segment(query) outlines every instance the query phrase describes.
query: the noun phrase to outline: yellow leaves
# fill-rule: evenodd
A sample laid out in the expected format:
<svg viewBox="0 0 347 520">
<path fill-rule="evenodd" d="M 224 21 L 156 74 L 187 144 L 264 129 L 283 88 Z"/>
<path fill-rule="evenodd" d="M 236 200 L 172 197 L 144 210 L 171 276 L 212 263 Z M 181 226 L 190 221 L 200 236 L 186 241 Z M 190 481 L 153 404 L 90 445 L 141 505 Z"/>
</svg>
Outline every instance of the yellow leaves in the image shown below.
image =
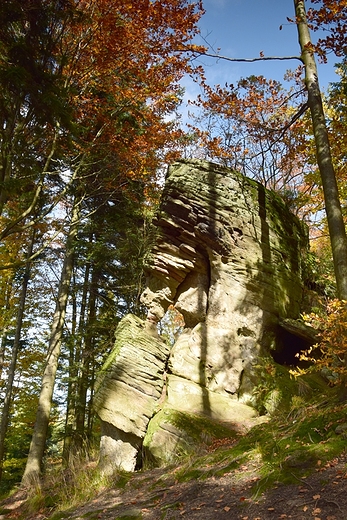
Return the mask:
<svg viewBox="0 0 347 520">
<path fill-rule="evenodd" d="M 193 44 L 189 44 L 186 48 L 186 49 L 192 51 L 190 52 L 201 54 L 205 52 L 206 52 L 206 47 L 205 47 L 201 45 Z"/>
<path fill-rule="evenodd" d="M 303 316 L 304 320 L 309 323 L 314 322 L 316 326 L 319 325 L 320 330 L 318 343 L 299 355 L 299 359 L 311 362 L 313 365 L 308 369 L 300 369 L 299 367 L 289 372 L 295 376 L 303 375 L 314 368 L 315 371 L 323 371 L 324 375 L 332 386 L 341 383 L 347 376 L 347 301 L 335 299 L 328 301 L 325 315 L 312 314 Z M 314 355 L 319 351 L 319 356 Z"/>
</svg>

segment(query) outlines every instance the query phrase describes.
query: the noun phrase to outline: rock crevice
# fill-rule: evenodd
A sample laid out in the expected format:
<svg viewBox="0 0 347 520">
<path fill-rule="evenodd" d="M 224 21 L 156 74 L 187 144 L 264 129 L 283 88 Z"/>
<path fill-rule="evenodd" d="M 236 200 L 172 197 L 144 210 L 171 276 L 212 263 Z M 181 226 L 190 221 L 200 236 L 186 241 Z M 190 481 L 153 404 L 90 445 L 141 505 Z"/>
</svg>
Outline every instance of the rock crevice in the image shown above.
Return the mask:
<svg viewBox="0 0 347 520">
<path fill-rule="evenodd" d="M 294 320 L 299 316 L 302 297 L 301 259 L 308 246 L 307 230 L 303 223 L 290 212 L 280 198 L 256 182 L 228 169 L 203 161 L 179 161 L 169 168 L 158 214 L 154 223 L 157 231 L 155 243 L 146 262 L 147 285 L 142 295 L 142 301 L 148 309 L 147 327 L 136 323 L 137 335 L 132 332 L 133 342 L 123 341 L 122 330 L 117 331 L 116 354 L 98 383 L 97 410 L 101 418 L 119 429 L 143 439 L 163 388 L 163 371 L 168 363 L 167 390 L 164 404 L 168 409 L 205 416 L 213 420 L 232 422 L 242 417 L 251 418 L 255 413 L 247 403 L 257 381 L 254 369 L 260 357 L 275 351 L 280 320 Z M 163 317 L 170 304 L 184 316 L 185 329 L 170 350 L 160 339 L 148 334 Z M 157 453 L 174 444 L 163 412 L 160 419 L 154 418 L 158 433 L 144 440 L 145 449 Z M 128 393 L 122 388 L 128 382 Z"/>
</svg>

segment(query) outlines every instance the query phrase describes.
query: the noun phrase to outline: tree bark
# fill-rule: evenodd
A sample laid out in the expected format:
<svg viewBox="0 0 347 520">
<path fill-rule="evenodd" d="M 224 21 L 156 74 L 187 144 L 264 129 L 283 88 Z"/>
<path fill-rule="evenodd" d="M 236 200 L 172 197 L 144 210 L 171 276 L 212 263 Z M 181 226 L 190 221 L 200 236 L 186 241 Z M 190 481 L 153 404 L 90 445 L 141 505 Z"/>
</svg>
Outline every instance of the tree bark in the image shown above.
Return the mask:
<svg viewBox="0 0 347 520">
<path fill-rule="evenodd" d="M 318 78 L 318 74 L 311 41 L 307 20 L 304 0 L 294 0 L 295 11 L 297 22 L 298 34 L 301 51 L 301 59 L 305 66 L 305 78 L 308 95 L 308 102 L 311 114 L 316 148 L 317 160 L 322 182 L 328 226 L 330 236 L 338 296 L 341 300 L 347 300 L 347 241 L 337 184 L 332 158 Z"/>
<path fill-rule="evenodd" d="M 5 357 L 6 348 L 6 344 L 8 336 L 8 331 L 10 322 L 7 315 L 11 307 L 11 302 L 13 287 L 13 275 L 8 281 L 4 283 L 5 288 L 1 288 L 5 294 L 4 299 L 4 304 L 1 308 L 0 311 L 2 315 L 2 318 L 4 321 L 4 325 L 1 331 L 0 346 L 0 378 L 2 379 Z M 4 315 L 6 318 L 4 319 Z"/>
<path fill-rule="evenodd" d="M 81 452 L 82 449 L 86 440 L 86 433 L 85 429 L 86 423 L 87 397 L 89 386 L 90 367 L 94 348 L 94 327 L 96 318 L 97 296 L 97 290 L 100 273 L 98 266 L 93 266 L 92 274 L 89 291 L 88 314 L 87 323 L 85 329 L 84 342 L 81 361 L 81 369 L 79 377 L 76 408 L 76 415 L 75 448 L 76 453 Z"/>
<path fill-rule="evenodd" d="M 77 305 L 76 286 L 75 265 L 72 277 L 72 283 L 73 287 L 70 292 L 72 311 L 71 332 L 68 344 L 69 357 L 68 360 L 68 382 L 67 389 L 66 408 L 65 419 L 64 440 L 62 454 L 62 459 L 64 467 L 67 467 L 71 444 L 72 427 L 73 427 L 72 417 L 74 416 L 75 402 L 75 391 L 77 375 L 77 369 L 75 361 L 75 339 L 77 335 Z"/>
<path fill-rule="evenodd" d="M 53 320 L 45 368 L 43 376 L 41 389 L 33 434 L 25 470 L 22 480 L 22 486 L 28 486 L 34 485 L 39 481 L 46 442 L 54 387 L 61 347 L 63 329 L 73 267 L 74 253 L 74 244 L 78 228 L 80 209 L 80 204 L 75 199 L 72 211 L 71 222 L 66 244 L 65 256 L 60 279 L 57 302 Z"/>
</svg>

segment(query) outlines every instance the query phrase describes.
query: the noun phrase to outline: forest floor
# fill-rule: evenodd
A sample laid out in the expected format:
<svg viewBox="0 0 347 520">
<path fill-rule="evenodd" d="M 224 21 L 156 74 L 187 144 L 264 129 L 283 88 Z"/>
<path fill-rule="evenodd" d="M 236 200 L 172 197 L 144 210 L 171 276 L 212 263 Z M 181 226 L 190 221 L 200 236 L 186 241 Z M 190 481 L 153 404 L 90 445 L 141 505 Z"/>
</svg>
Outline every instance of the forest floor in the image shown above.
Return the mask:
<svg viewBox="0 0 347 520">
<path fill-rule="evenodd" d="M 175 464 L 161 468 L 142 470 L 132 473 L 119 473 L 106 481 L 101 480 L 96 462 L 81 466 L 78 472 L 55 471 L 54 467 L 47 474 L 43 487 L 29 497 L 20 488 L 0 503 L 0 520 L 230 520 L 347 520 L 347 403 L 336 399 L 330 394 L 324 395 L 319 387 L 309 400 L 300 397 L 291 400 L 291 408 L 254 424 L 235 424 L 228 437 L 217 438 L 200 446 L 197 452 L 178 459 Z"/>
<path fill-rule="evenodd" d="M 30 514 L 24 507 L 26 498 L 18 492 L 1 504 L 0 520 L 10 520 L 20 518 L 24 520 L 70 519 L 79 520 L 165 520 L 183 519 L 192 520 L 272 520 L 278 519 L 313 520 L 347 520 L 347 455 L 343 454 L 333 459 L 310 469 L 311 474 L 305 478 L 293 478 L 296 482 L 289 485 L 275 484 L 261 493 L 258 484 L 262 478 L 261 473 L 262 461 L 254 459 L 244 463 L 239 467 L 220 476 L 212 475 L 204 479 L 179 480 L 180 467 L 156 469 L 136 473 L 126 480 L 123 487 L 116 486 L 99 493 L 94 499 L 78 507 L 63 511 L 53 513 L 46 509 Z"/>
</svg>

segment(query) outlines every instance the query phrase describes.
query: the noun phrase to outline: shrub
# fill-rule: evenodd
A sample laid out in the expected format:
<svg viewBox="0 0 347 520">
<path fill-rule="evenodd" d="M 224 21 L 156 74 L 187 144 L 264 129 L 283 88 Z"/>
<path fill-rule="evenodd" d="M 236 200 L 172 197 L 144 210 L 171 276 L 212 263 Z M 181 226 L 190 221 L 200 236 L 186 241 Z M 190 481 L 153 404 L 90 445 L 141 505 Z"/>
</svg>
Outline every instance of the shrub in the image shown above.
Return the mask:
<svg viewBox="0 0 347 520">
<path fill-rule="evenodd" d="M 312 364 L 308 369 L 302 369 L 298 368 L 290 372 L 294 375 L 302 375 L 308 372 L 315 372 L 319 371 L 332 385 L 341 385 L 344 389 L 347 385 L 347 301 L 335 299 L 328 301 L 326 308 L 326 315 L 313 313 L 303 316 L 304 320 L 320 330 L 318 343 L 314 345 L 298 356 L 300 360 L 308 361 Z"/>
</svg>

